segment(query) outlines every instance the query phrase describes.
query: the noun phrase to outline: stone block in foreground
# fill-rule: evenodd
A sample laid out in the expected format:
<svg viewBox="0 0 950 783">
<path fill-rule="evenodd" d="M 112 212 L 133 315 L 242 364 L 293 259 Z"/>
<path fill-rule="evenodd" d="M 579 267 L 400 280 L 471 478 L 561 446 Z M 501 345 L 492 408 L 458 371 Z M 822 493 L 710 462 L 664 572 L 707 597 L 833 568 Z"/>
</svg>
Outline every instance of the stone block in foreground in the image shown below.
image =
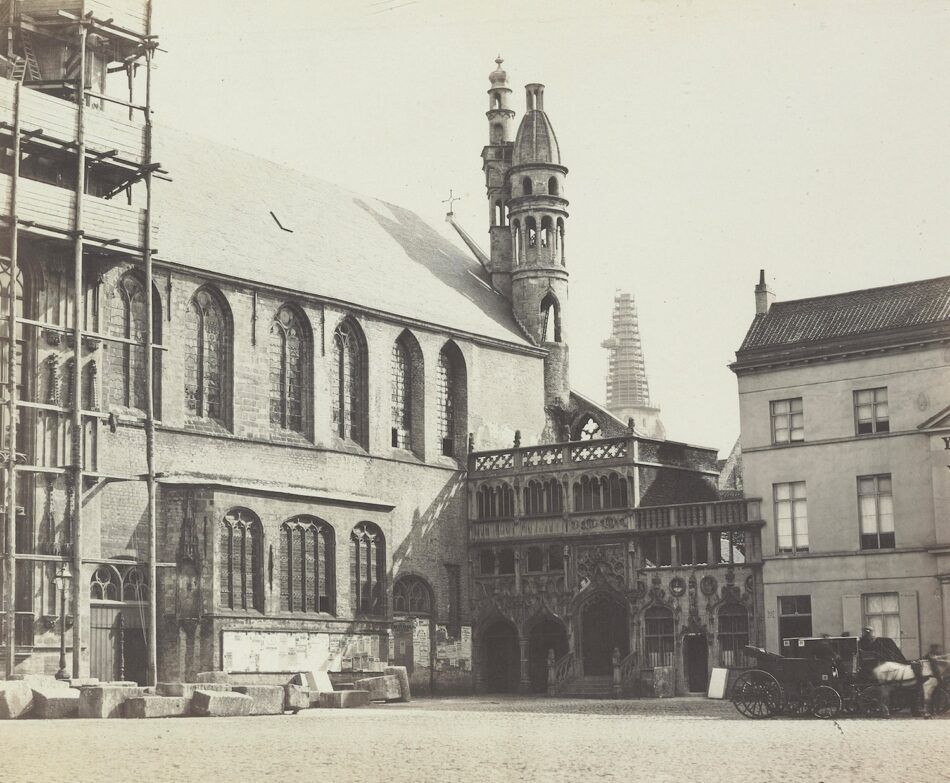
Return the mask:
<svg viewBox="0 0 950 783">
<path fill-rule="evenodd" d="M 384 671 L 385 675 L 394 676 L 399 680 L 399 684 L 401 697 L 398 701 L 407 702 L 411 701 L 411 696 L 409 676 L 407 667 L 403 666 L 387 666 Z"/>
<path fill-rule="evenodd" d="M 243 716 L 249 715 L 253 701 L 250 696 L 232 691 L 215 691 L 199 689 L 194 692 L 194 696 L 191 702 L 191 713 L 198 716 L 228 717 Z"/>
<path fill-rule="evenodd" d="M 326 671 L 313 670 L 311 671 L 301 672 L 296 675 L 302 685 L 315 692 L 332 692 L 334 688 Z"/>
<path fill-rule="evenodd" d="M 169 697 L 183 697 L 189 700 L 193 698 L 195 690 L 200 689 L 211 691 L 222 691 L 227 692 L 231 690 L 231 686 L 223 683 L 192 683 L 170 682 L 159 682 L 156 686 L 155 691 L 157 695 Z"/>
<path fill-rule="evenodd" d="M 122 704 L 128 699 L 146 694 L 144 687 L 121 685 L 99 685 L 83 687 L 80 691 L 79 704 L 79 718 L 122 718 Z"/>
<path fill-rule="evenodd" d="M 0 719 L 15 719 L 27 715 L 33 707 L 33 690 L 27 681 L 19 680 L 11 680 L 9 681 L 0 681 Z"/>
<path fill-rule="evenodd" d="M 285 694 L 284 687 L 279 685 L 241 685 L 231 688 L 235 692 L 248 696 L 253 700 L 249 715 L 266 715 L 283 714 Z"/>
<path fill-rule="evenodd" d="M 223 671 L 211 671 L 207 672 L 200 672 L 196 674 L 196 683 L 207 683 L 230 684 L 230 678 L 228 673 Z"/>
<path fill-rule="evenodd" d="M 174 717 L 182 717 L 188 715 L 190 706 L 190 699 L 178 696 L 143 695 L 126 700 L 123 705 L 123 711 L 124 717 L 132 719 L 140 719 Z"/>
<path fill-rule="evenodd" d="M 75 718 L 79 717 L 79 705 L 80 693 L 79 689 L 60 686 L 42 686 L 33 688 L 33 701 L 34 705 L 33 716 L 42 719 L 54 719 Z"/>
<path fill-rule="evenodd" d="M 370 701 L 398 701 L 402 700 L 402 694 L 398 677 L 391 675 L 384 675 L 382 676 L 359 679 L 355 683 L 357 689 L 368 691 Z"/>
<path fill-rule="evenodd" d="M 296 712 L 303 709 L 307 709 L 311 707 L 311 691 L 300 685 L 291 683 L 284 686 L 284 710 Z"/>
<path fill-rule="evenodd" d="M 319 694 L 320 707 L 325 708 L 351 708 L 367 706 L 370 702 L 370 695 L 368 691 L 362 690 L 346 690 L 344 691 L 323 692 Z"/>
</svg>

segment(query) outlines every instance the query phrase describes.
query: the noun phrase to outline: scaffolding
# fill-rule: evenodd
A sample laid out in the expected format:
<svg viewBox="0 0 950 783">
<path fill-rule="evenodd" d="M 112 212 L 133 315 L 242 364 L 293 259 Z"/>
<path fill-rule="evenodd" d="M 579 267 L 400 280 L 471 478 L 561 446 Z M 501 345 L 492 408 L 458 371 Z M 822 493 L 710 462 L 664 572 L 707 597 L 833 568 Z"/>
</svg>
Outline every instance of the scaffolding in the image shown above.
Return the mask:
<svg viewBox="0 0 950 783">
<path fill-rule="evenodd" d="M 632 408 L 651 408 L 649 388 L 641 342 L 636 305 L 633 295 L 617 290 L 614 300 L 611 336 L 601 344 L 610 351 L 606 386 L 606 407 L 611 411 Z"/>
<path fill-rule="evenodd" d="M 83 502 L 89 482 L 144 481 L 147 489 L 148 552 L 147 680 L 153 686 L 157 676 L 155 402 L 155 352 L 163 349 L 154 339 L 152 180 L 164 172 L 152 159 L 151 73 L 157 39 L 151 32 L 152 0 L 128 0 L 103 4 L 91 0 L 6 0 L 0 4 L 0 21 L 4 26 L 4 51 L 0 59 L 13 86 L 12 122 L 0 122 L 0 141 L 13 150 L 8 214 L 1 216 L 9 237 L 9 256 L 0 260 L 10 277 L 6 297 L 6 380 L 3 406 L 7 427 L 2 451 L 4 484 L 3 589 L 4 607 L 4 670 L 8 678 L 15 672 L 17 640 L 17 562 L 70 563 L 72 567 L 72 677 L 80 677 L 83 639 L 83 601 L 88 590 L 79 577 L 84 573 Z M 137 475 L 108 475 L 87 464 L 90 456 L 85 440 L 86 425 L 112 419 L 111 414 L 83 407 L 83 346 L 89 340 L 141 348 L 145 357 L 145 428 L 146 473 Z M 85 281 L 85 261 L 95 256 L 134 264 L 141 270 L 145 285 L 145 333 L 142 341 L 107 334 L 83 322 L 90 308 Z M 57 243 L 72 254 L 72 311 L 62 324 L 43 317 L 29 318 L 17 313 L 17 282 L 21 273 L 21 234 Z M 63 476 L 67 500 L 62 535 L 71 537 L 70 545 L 57 554 L 17 552 L 18 478 L 32 475 Z M 17 339 L 21 330 L 54 334 L 72 344 L 71 394 L 65 405 L 42 403 L 20 395 L 18 358 Z M 23 217 L 20 191 L 24 180 L 20 165 L 25 156 L 52 151 L 75 164 L 71 219 L 40 221 Z M 137 241 L 109 235 L 86 218 L 87 174 L 94 170 L 109 185 L 101 196 L 108 199 L 125 191 L 131 203 L 133 184 L 144 184 L 144 228 Z M 20 415 L 38 411 L 57 416 L 70 440 L 67 463 L 50 466 L 17 451 Z M 94 145 L 87 144 L 88 115 L 108 102 L 128 109 L 129 120 L 141 113 L 143 120 L 140 154 L 127 154 L 121 145 L 111 148 L 102 144 L 100 132 Z M 72 133 L 64 124 L 43 128 L 24 108 L 24 99 L 31 90 L 69 102 L 76 108 Z M 92 66 L 128 74 L 129 101 L 108 96 L 89 82 Z M 40 56 L 44 46 L 59 47 L 68 55 L 61 71 L 44 77 Z M 129 26 L 100 14 L 104 8 L 128 10 Z M 135 104 L 136 70 L 144 68 L 144 101 Z M 94 39 L 95 62 L 90 62 L 90 38 Z"/>
</svg>

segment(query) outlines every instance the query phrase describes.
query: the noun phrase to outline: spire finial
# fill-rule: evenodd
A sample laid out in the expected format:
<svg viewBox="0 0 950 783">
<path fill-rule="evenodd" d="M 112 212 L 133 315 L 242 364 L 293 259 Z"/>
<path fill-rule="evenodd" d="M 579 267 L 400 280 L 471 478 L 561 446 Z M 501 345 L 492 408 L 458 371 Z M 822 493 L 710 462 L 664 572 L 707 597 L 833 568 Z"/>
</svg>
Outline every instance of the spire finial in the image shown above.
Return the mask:
<svg viewBox="0 0 950 783">
<path fill-rule="evenodd" d="M 499 70 L 500 70 L 502 65 L 504 61 L 501 55 L 500 54 L 496 57 L 495 61 L 497 65 Z"/>
</svg>

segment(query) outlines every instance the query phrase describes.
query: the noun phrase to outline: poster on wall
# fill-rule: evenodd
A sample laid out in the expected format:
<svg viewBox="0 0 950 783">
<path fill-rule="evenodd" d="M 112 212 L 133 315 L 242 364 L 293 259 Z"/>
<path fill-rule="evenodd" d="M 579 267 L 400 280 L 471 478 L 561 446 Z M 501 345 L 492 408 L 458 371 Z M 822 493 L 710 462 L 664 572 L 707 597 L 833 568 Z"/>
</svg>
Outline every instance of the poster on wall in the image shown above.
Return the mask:
<svg viewBox="0 0 950 783">
<path fill-rule="evenodd" d="M 429 620 L 422 618 L 415 618 L 413 621 L 413 662 L 416 667 L 430 668 L 431 664 L 431 643 L 429 629 Z"/>
<path fill-rule="evenodd" d="M 466 671 L 470 671 L 472 667 L 472 630 L 471 626 L 466 626 L 462 625 L 460 631 L 460 650 L 459 654 L 460 660 L 460 668 Z"/>
<path fill-rule="evenodd" d="M 329 661 L 330 645 L 330 635 L 319 633 L 247 631 L 234 631 L 224 630 L 222 634 L 222 665 L 225 671 L 244 672 L 326 670 Z"/>
</svg>

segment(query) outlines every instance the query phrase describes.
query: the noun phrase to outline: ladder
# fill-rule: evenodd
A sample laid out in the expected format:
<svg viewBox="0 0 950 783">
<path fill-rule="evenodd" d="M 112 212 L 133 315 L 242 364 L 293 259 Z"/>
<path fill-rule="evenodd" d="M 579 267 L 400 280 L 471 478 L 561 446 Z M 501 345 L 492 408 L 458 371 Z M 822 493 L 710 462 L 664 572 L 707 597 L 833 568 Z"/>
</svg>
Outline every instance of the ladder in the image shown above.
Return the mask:
<svg viewBox="0 0 950 783">
<path fill-rule="evenodd" d="M 32 35 L 22 31 L 20 35 L 25 65 L 25 73 L 31 81 L 39 81 L 43 78 L 33 49 Z M 14 71 L 15 73 L 19 64 L 16 65 Z"/>
</svg>

